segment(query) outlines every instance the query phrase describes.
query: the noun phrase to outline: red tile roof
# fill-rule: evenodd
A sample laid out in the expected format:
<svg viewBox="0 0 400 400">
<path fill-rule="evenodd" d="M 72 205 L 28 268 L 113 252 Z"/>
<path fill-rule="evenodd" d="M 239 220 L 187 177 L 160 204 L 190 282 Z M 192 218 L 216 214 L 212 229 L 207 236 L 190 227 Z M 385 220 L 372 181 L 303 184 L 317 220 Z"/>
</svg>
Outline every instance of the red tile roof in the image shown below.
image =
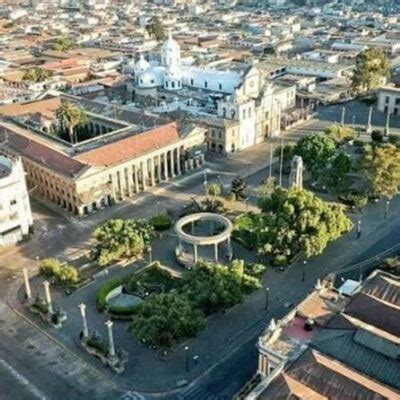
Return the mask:
<svg viewBox="0 0 400 400">
<path fill-rule="evenodd" d="M 177 141 L 179 137 L 176 123 L 175 122 L 141 133 L 137 133 L 132 136 L 87 152 L 79 155 L 74 158 L 93 166 L 111 166 L 162 148 Z"/>
<path fill-rule="evenodd" d="M 74 177 L 87 168 L 84 164 L 41 143 L 16 132 L 9 130 L 4 127 L 0 127 L 0 135 L 7 133 L 7 146 L 17 153 L 55 172 L 68 177 Z"/>
</svg>

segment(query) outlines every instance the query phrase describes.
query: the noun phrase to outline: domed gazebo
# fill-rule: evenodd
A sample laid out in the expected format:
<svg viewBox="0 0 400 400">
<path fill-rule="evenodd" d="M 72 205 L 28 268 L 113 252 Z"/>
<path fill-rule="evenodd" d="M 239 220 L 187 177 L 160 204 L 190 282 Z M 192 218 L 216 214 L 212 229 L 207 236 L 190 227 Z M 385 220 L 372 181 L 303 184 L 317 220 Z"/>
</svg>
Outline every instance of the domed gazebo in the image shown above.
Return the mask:
<svg viewBox="0 0 400 400">
<path fill-rule="evenodd" d="M 227 218 L 219 214 L 203 212 L 185 216 L 178 221 L 175 226 L 175 231 L 178 237 L 178 245 L 175 251 L 177 259 L 182 264 L 188 267 L 193 266 L 199 261 L 199 247 L 204 246 L 213 246 L 214 252 L 212 260 L 218 263 L 219 257 L 219 246 L 224 246 L 226 259 L 232 259 L 232 251 L 230 238 L 233 227 L 232 222 Z M 208 230 L 209 234 L 206 234 L 205 230 Z M 193 251 L 190 251 L 190 246 Z"/>
</svg>

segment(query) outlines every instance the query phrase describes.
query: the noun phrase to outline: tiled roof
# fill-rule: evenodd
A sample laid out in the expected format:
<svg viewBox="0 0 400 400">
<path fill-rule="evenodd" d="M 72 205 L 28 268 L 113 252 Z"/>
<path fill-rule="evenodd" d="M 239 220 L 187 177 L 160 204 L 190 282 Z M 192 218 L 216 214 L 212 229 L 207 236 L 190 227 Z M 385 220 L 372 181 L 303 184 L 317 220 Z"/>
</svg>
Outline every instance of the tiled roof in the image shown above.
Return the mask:
<svg viewBox="0 0 400 400">
<path fill-rule="evenodd" d="M 366 323 L 396 336 L 400 336 L 400 312 L 399 308 L 392 306 L 388 303 L 383 302 L 376 298 L 364 293 L 358 293 L 352 300 L 346 308 L 345 313 Z"/>
<path fill-rule="evenodd" d="M 372 378 L 392 387 L 400 389 L 400 374 L 399 361 L 387 357 L 358 343 L 354 339 L 357 329 L 351 330 L 329 329 L 329 323 L 328 328 L 323 330 L 313 338 L 311 346 L 319 351 L 332 357 Z"/>
<path fill-rule="evenodd" d="M 176 123 L 169 123 L 169 124 L 141 133 L 137 133 L 132 136 L 87 152 L 79 155 L 75 159 L 94 166 L 111 166 L 134 158 L 153 151 L 162 148 L 175 142 L 179 139 Z"/>
<path fill-rule="evenodd" d="M 12 150 L 21 155 L 55 172 L 68 177 L 74 177 L 82 171 L 87 168 L 84 164 L 45 145 L 23 135 L 7 129 L 3 127 L 0 127 L 0 134 L 7 132 L 7 146 Z"/>
<path fill-rule="evenodd" d="M 398 398 L 398 393 L 374 381 L 354 370 L 310 348 L 301 356 L 283 373 L 275 380 L 271 384 L 257 399 L 313 399 L 350 400 L 357 399 L 370 400 L 391 399 L 393 400 Z"/>
<path fill-rule="evenodd" d="M 58 97 L 53 97 L 45 100 L 37 101 L 37 100 L 21 104 L 13 104 L 7 105 L 0 107 L 0 115 L 9 117 L 22 115 L 39 113 L 46 114 L 52 113 L 54 111 L 59 107 L 61 103 L 61 99 Z"/>
</svg>

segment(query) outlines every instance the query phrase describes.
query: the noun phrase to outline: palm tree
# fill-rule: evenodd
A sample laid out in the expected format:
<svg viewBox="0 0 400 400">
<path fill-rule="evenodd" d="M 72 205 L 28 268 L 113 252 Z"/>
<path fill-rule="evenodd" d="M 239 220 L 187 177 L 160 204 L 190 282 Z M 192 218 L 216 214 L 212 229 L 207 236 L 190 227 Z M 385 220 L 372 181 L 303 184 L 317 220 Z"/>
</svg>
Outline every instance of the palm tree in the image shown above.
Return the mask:
<svg viewBox="0 0 400 400">
<path fill-rule="evenodd" d="M 70 141 L 73 144 L 77 142 L 76 132 L 74 131 L 76 127 L 83 125 L 87 123 L 88 119 L 86 112 L 80 107 L 73 103 L 69 102 L 62 102 L 62 104 L 57 108 L 55 112 L 57 120 L 63 128 L 68 130 Z"/>
</svg>

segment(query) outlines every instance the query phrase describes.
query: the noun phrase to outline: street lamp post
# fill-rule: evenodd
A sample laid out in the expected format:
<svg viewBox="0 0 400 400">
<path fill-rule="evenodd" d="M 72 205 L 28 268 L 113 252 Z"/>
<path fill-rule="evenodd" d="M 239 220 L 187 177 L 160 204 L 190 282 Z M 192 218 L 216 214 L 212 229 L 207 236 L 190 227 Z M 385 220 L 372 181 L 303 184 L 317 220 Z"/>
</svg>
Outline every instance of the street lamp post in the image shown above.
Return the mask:
<svg viewBox="0 0 400 400">
<path fill-rule="evenodd" d="M 151 265 L 152 261 L 152 247 L 150 244 L 148 247 L 149 258 L 149 262 Z"/>
<path fill-rule="evenodd" d="M 271 180 L 272 176 L 272 172 L 273 156 L 273 146 L 271 142 L 270 147 L 270 158 L 269 173 L 269 177 Z"/>
<path fill-rule="evenodd" d="M 361 230 L 361 220 L 360 220 L 358 221 L 357 222 L 357 239 L 360 239 L 362 231 Z"/>
<path fill-rule="evenodd" d="M 305 282 L 306 276 L 306 268 L 307 262 L 305 259 L 303 262 L 302 278 L 302 282 Z"/>
<path fill-rule="evenodd" d="M 385 201 L 385 214 L 384 218 L 387 219 L 388 217 L 390 204 L 390 200 L 389 199 Z"/>
<path fill-rule="evenodd" d="M 158 200 L 156 204 L 157 216 L 161 215 L 160 214 L 160 203 Z"/>
<path fill-rule="evenodd" d="M 265 311 L 269 311 L 269 296 L 270 290 L 268 286 L 265 290 Z"/>
<path fill-rule="evenodd" d="M 282 187 L 283 169 L 283 158 L 284 144 L 284 140 L 283 133 L 281 133 L 281 143 L 280 156 L 280 160 L 279 177 L 279 186 Z"/>
<path fill-rule="evenodd" d="M 341 122 L 341 126 L 344 126 L 345 122 L 345 116 L 346 108 L 344 107 L 342 107 Z"/>
<path fill-rule="evenodd" d="M 189 347 L 187 346 L 186 345 L 184 349 L 185 351 L 185 359 L 186 369 L 186 373 L 189 373 Z"/>
</svg>

